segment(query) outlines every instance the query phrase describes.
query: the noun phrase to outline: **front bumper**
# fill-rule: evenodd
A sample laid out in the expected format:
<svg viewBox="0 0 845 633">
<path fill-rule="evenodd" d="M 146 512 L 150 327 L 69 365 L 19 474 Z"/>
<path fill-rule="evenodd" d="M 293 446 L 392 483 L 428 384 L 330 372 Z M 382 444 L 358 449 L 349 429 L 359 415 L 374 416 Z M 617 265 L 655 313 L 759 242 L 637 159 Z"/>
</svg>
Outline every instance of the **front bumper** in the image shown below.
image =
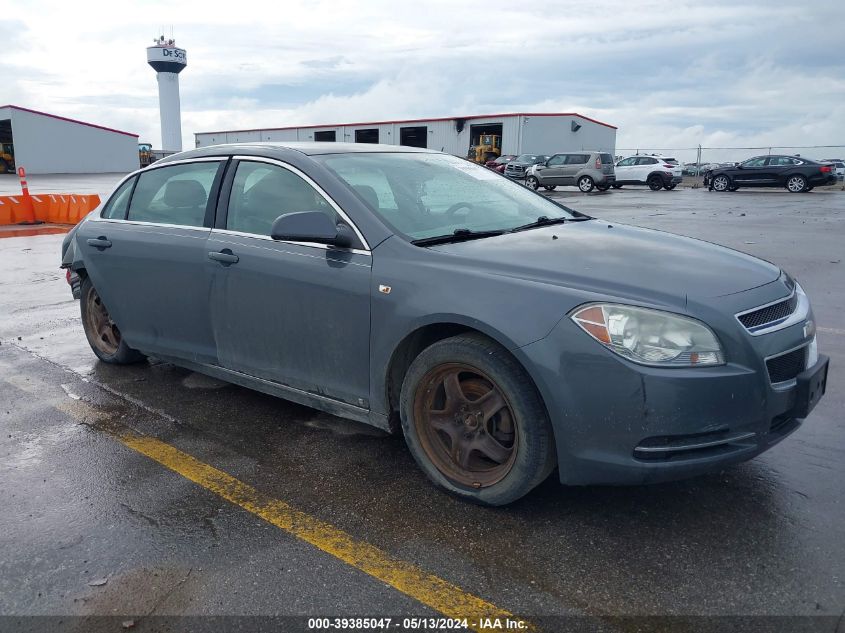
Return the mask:
<svg viewBox="0 0 845 633">
<path fill-rule="evenodd" d="M 816 378 L 815 403 L 822 396 L 818 392 L 819 374 L 810 375 L 828 362 L 824 356 L 790 385 L 772 386 L 763 360 L 772 353 L 808 343 L 803 334 L 804 322 L 764 336 L 752 337 L 738 331 L 734 341 L 721 337 L 728 353 L 727 365 L 686 369 L 645 367 L 626 361 L 600 346 L 565 317 L 547 338 L 521 348 L 549 410 L 555 434 L 561 483 L 580 485 L 606 484 L 621 485 L 652 483 L 685 478 L 715 470 L 753 458 L 778 443 L 801 425 L 807 402 L 802 390 L 810 377 Z M 732 350 L 732 343 L 742 343 L 744 350 Z"/>
</svg>

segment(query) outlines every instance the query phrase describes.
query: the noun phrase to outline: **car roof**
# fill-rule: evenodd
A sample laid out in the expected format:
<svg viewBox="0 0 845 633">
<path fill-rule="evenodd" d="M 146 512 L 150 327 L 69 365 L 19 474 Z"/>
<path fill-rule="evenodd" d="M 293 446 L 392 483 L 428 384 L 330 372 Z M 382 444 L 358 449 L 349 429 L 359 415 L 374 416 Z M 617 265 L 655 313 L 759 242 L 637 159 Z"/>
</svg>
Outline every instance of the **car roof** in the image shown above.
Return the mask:
<svg viewBox="0 0 845 633">
<path fill-rule="evenodd" d="M 274 156 L 282 157 L 291 152 L 296 152 L 309 156 L 331 154 L 370 153 L 442 153 L 435 150 L 405 146 L 378 144 L 331 142 L 269 142 L 261 142 L 222 144 L 203 147 L 174 154 L 157 161 L 157 164 L 208 156 L 233 155 L 240 154 Z"/>
</svg>

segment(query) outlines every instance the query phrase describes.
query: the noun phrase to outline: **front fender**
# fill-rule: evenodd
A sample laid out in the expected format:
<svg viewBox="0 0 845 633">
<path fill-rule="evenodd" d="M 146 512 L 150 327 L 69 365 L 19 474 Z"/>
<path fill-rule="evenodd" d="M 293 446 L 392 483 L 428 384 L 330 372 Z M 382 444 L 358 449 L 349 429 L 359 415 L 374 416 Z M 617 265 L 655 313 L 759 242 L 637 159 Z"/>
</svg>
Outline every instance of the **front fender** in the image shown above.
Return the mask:
<svg viewBox="0 0 845 633">
<path fill-rule="evenodd" d="M 570 290 L 525 279 L 496 275 L 484 269 L 469 266 L 459 257 L 451 257 L 407 244 L 396 237 L 382 243 L 373 252 L 371 305 L 370 366 L 370 401 L 372 411 L 383 414 L 390 413 L 386 393 L 389 370 L 395 351 L 407 337 L 420 329 L 433 324 L 456 325 L 476 330 L 490 337 L 519 357 L 520 348 L 544 338 L 564 316 L 573 299 L 564 296 Z"/>
</svg>

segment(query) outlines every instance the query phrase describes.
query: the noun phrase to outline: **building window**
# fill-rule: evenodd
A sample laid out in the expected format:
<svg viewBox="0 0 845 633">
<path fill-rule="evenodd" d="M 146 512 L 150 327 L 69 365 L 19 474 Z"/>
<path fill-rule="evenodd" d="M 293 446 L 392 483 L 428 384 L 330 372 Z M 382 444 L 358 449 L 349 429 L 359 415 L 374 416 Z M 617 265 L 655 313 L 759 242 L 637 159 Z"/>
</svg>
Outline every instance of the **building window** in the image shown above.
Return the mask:
<svg viewBox="0 0 845 633">
<path fill-rule="evenodd" d="M 421 148 L 427 148 L 427 135 L 428 131 L 426 126 L 415 126 L 413 127 L 404 127 L 400 128 L 400 145 Z"/>
<path fill-rule="evenodd" d="M 379 132 L 378 128 L 373 128 L 369 129 L 361 129 L 355 130 L 355 143 L 370 143 L 375 144 L 379 143 Z"/>
</svg>

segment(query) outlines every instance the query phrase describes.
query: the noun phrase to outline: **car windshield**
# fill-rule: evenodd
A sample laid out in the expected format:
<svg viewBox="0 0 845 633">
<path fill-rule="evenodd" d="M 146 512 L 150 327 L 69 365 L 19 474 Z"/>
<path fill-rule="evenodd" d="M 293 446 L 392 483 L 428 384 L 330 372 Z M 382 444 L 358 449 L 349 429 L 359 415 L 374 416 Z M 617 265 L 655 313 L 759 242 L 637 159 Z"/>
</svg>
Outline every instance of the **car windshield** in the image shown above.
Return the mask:
<svg viewBox="0 0 845 633">
<path fill-rule="evenodd" d="M 564 218 L 584 217 L 484 167 L 450 155 L 430 153 L 353 153 L 314 156 L 354 190 L 365 203 L 399 234 L 410 240 L 454 234 L 456 232 L 506 231 L 534 222 L 543 217 L 549 220 Z"/>
<path fill-rule="evenodd" d="M 530 163 L 536 160 L 539 157 L 536 155 L 524 154 L 518 156 L 513 162 L 521 162 Z"/>
</svg>

